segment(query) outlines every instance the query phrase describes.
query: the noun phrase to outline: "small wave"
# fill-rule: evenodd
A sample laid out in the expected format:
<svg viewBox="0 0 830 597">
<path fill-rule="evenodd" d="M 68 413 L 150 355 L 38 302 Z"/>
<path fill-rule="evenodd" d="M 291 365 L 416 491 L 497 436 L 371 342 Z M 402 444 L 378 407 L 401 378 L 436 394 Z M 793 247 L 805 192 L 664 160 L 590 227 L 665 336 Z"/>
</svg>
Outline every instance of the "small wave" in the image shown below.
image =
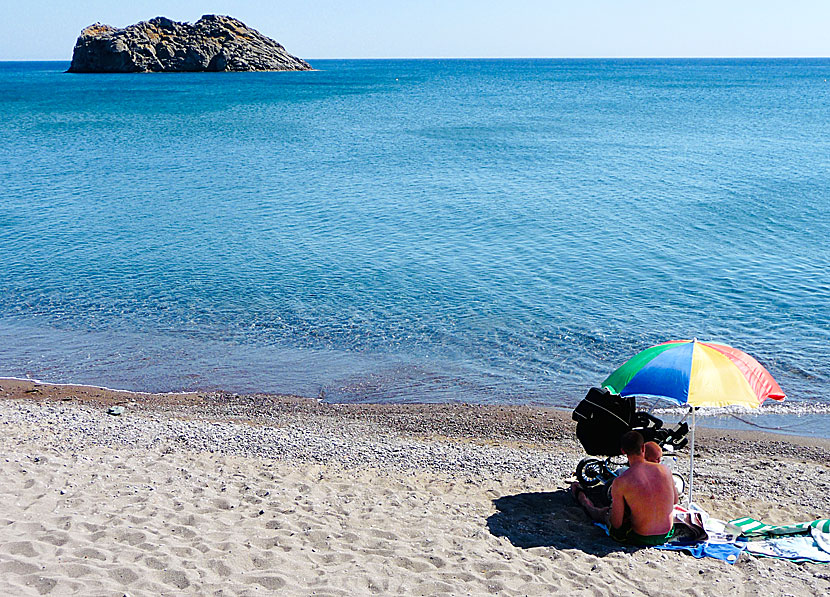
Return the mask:
<svg viewBox="0 0 830 597">
<path fill-rule="evenodd" d="M 138 393 L 143 394 L 187 395 L 193 392 L 182 391 L 164 392 L 159 393 L 155 392 L 138 392 L 131 390 L 112 388 L 101 385 L 94 385 L 79 383 L 55 383 L 33 378 L 24 378 L 9 376 L 0 376 L 0 381 L 16 381 L 29 382 L 42 385 L 47 385 L 59 387 L 73 387 L 103 390 L 110 392 L 134 394 Z"/>
<path fill-rule="evenodd" d="M 720 417 L 734 415 L 740 415 L 744 417 L 775 415 L 796 416 L 803 415 L 830 414 L 830 404 L 823 402 L 801 402 L 777 403 L 755 409 L 737 405 L 724 407 L 708 407 L 700 410 L 696 413 L 696 417 Z M 688 407 L 670 407 L 655 409 L 651 412 L 658 414 L 681 415 L 688 412 Z"/>
</svg>

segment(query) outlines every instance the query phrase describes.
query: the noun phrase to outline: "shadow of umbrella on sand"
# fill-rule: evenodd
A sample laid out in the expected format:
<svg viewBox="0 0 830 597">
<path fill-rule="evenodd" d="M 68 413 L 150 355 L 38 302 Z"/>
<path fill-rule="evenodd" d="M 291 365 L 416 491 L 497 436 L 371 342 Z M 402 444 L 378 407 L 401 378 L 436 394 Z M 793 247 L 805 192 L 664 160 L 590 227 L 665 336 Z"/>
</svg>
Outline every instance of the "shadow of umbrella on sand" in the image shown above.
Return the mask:
<svg viewBox="0 0 830 597">
<path fill-rule="evenodd" d="M 766 369 L 751 356 L 733 347 L 712 342 L 700 342 L 695 339 L 671 341 L 648 348 L 635 355 L 610 375 L 601 385 L 618 395 L 664 399 L 679 405 L 688 405 L 692 415 L 690 446 L 690 468 L 688 488 L 688 503 L 692 502 L 694 462 L 695 411 L 699 408 L 739 405 L 757 409 L 766 399 L 783 400 L 785 396 L 778 384 Z"/>
</svg>

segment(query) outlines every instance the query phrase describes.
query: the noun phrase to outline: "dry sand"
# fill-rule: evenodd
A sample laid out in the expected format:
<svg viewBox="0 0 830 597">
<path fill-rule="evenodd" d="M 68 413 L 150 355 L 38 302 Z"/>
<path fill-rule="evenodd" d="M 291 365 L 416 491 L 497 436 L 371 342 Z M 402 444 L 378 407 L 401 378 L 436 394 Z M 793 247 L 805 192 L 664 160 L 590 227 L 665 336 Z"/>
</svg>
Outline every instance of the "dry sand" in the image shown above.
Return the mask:
<svg viewBox="0 0 830 597">
<path fill-rule="evenodd" d="M 211 595 L 364 595 L 373 594 L 444 595 L 829 595 L 830 567 L 742 556 L 735 566 L 674 552 L 620 547 L 593 527 L 565 490 L 575 465 L 583 455 L 566 412 L 533 408 L 444 405 L 339 406 L 283 397 L 187 394 L 163 396 L 0 380 L 0 504 L 0 595 Z M 830 515 L 827 441 L 710 431 L 698 435 L 696 501 L 717 518 L 751 516 L 771 522 L 794 522 Z M 105 414 L 114 403 L 126 407 L 120 417 Z"/>
</svg>

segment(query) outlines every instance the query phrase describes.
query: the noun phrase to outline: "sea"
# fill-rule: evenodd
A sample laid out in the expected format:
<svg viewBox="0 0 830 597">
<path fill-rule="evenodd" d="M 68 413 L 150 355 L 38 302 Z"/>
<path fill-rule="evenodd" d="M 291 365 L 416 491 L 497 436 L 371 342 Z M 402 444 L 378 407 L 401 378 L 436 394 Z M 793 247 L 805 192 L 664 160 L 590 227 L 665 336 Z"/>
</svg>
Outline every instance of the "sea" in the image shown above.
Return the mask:
<svg viewBox="0 0 830 597">
<path fill-rule="evenodd" d="M 830 59 L 428 59 L 422 60 L 311 60 L 314 72 L 67 75 L 68 62 L 0 62 L 0 376 L 148 391 L 209 391 L 289 393 L 334 402 L 452 402 L 570 407 L 632 355 L 660 341 L 694 338 L 727 343 L 756 357 L 777 379 L 788 399 L 750 413 L 717 413 L 703 424 L 757 428 L 830 438 Z"/>
</svg>

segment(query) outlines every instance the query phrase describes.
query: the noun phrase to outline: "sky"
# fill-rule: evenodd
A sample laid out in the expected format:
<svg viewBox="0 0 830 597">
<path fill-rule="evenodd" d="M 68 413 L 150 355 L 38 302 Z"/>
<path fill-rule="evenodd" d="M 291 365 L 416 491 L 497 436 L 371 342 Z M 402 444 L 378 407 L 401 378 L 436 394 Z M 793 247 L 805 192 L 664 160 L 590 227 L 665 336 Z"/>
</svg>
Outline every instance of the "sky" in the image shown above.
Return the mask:
<svg viewBox="0 0 830 597">
<path fill-rule="evenodd" d="M 92 0 L 76 2 L 69 0 L 0 0 L 0 60 L 70 60 L 75 41 L 82 28 L 97 21 L 118 27 L 159 16 L 193 23 L 203 14 L 228 14 L 283 44 L 290 53 L 305 58 L 570 57 L 777 57 L 830 56 L 830 0 L 514 0 L 510 2 L 485 0 L 295 0 L 291 2 L 242 0 L 234 2 L 218 0 Z"/>
</svg>

